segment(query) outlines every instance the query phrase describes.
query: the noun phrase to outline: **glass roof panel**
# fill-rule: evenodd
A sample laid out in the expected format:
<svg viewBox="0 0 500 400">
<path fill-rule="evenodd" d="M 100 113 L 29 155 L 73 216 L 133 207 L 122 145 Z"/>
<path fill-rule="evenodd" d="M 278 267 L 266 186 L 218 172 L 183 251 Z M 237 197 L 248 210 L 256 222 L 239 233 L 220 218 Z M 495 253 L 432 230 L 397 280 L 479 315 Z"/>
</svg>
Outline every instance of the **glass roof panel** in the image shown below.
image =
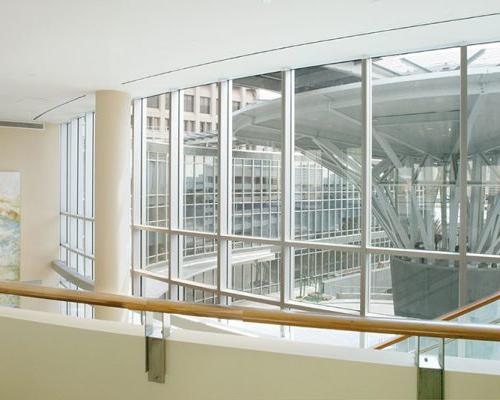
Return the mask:
<svg viewBox="0 0 500 400">
<path fill-rule="evenodd" d="M 458 70 L 460 61 L 456 48 L 429 51 L 384 57 L 377 59 L 373 59 L 373 72 L 376 77 L 388 77 L 413 75 L 425 73 L 449 71 Z"/>
</svg>

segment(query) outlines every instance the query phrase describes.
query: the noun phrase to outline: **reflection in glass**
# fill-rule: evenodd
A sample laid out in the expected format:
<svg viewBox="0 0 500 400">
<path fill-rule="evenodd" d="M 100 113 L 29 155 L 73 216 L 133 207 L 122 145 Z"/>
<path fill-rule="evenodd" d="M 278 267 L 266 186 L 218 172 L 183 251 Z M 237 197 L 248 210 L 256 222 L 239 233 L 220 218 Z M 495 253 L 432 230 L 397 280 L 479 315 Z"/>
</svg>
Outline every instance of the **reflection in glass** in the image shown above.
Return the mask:
<svg viewBox="0 0 500 400">
<path fill-rule="evenodd" d="M 209 286 L 214 290 L 205 290 L 194 288 L 185 287 L 183 290 L 183 300 L 191 302 L 200 302 L 214 304 L 217 299 L 214 292 L 217 281 L 217 250 L 214 240 L 198 237 L 184 235 L 180 237 L 183 242 L 183 246 L 184 250 L 180 266 L 180 278 Z"/>
<path fill-rule="evenodd" d="M 456 48 L 377 58 L 372 60 L 373 114 L 372 183 L 371 246 L 430 251 L 458 252 L 460 224 L 467 222 L 467 248 L 470 252 L 497 255 L 500 251 L 500 174 L 496 127 L 500 124 L 495 98 L 500 86 L 500 45 L 470 46 L 468 65 L 469 84 L 468 221 L 460 221 L 460 145 L 460 51 Z M 361 242 L 361 175 L 363 131 L 361 120 L 361 64 L 360 60 L 305 68 L 294 71 L 294 163 L 294 240 L 359 246 Z M 230 107 L 232 111 L 232 234 L 249 237 L 280 239 L 282 135 L 282 73 L 269 73 L 233 80 Z M 180 100 L 183 110 L 180 126 L 184 147 L 182 183 L 184 188 L 182 229 L 217 234 L 218 196 L 219 132 L 219 84 L 212 84 L 183 90 Z M 458 307 L 458 262 L 428 257 L 400 257 L 379 253 L 370 255 L 370 313 L 429 319 Z M 360 273 L 362 258 L 355 252 L 296 247 L 289 266 L 293 276 L 291 299 L 305 303 L 359 310 L 361 290 Z M 168 204 L 170 95 L 147 98 L 145 167 L 144 224 L 168 227 Z M 248 295 L 267 296 L 272 302 L 280 299 L 279 267 L 282 248 L 248 239 L 232 242 L 229 280 L 221 285 Z M 180 278 L 216 288 L 218 263 L 216 242 L 210 237 L 183 236 Z M 467 266 L 467 301 L 472 301 L 500 287 L 496 262 L 470 262 Z M 146 261 L 149 266 L 167 272 L 167 236 L 147 231 L 144 235 Z M 184 288 L 182 300 L 216 302 L 213 290 Z"/>
<path fill-rule="evenodd" d="M 166 106 L 170 101 L 170 93 L 146 98 L 146 126 L 143 135 L 143 143 L 146 149 L 145 180 L 145 213 L 143 217 L 143 224 L 168 228 L 168 184 L 169 170 L 170 110 Z M 145 242 L 145 265 L 151 268 L 166 270 L 168 248 L 167 235 L 163 233 L 151 232 L 143 232 L 142 237 Z"/>
<path fill-rule="evenodd" d="M 295 71 L 295 233 L 296 239 L 348 244 L 360 244 L 360 221 L 361 147 L 362 137 L 361 114 L 361 65 L 359 61 L 304 68 Z"/>
<path fill-rule="evenodd" d="M 500 344 L 496 342 L 467 340 L 446 338 L 444 341 L 445 359 L 445 364 L 455 358 L 463 358 L 500 361 Z M 496 301 L 467 313 L 449 321 L 464 324 L 493 324 L 497 325 L 500 321 L 500 302 Z M 417 346 L 417 337 L 411 337 L 387 347 L 388 351 L 408 352 L 415 353 Z M 435 339 L 427 338 L 420 338 L 421 353 L 430 354 L 437 349 Z M 459 359 L 453 362 L 460 362 Z"/>
<path fill-rule="evenodd" d="M 445 346 L 445 353 L 447 357 L 456 357 L 465 358 L 484 359 L 500 361 L 500 342 L 465 340 L 455 340 L 447 339 Z M 471 324 L 491 324 L 498 325 L 500 322 L 500 301 L 495 301 L 480 308 L 472 311 L 464 315 L 452 320 L 453 322 Z"/>
<path fill-rule="evenodd" d="M 241 242 L 233 242 L 233 246 L 231 262 L 232 268 L 232 277 L 231 288 L 237 290 L 248 293 L 259 295 L 268 296 L 279 300 L 279 269 L 281 250 L 278 246 L 260 244 L 240 241 Z"/>
<path fill-rule="evenodd" d="M 94 213 L 94 161 L 93 157 L 94 139 L 94 113 L 86 114 L 61 125 L 60 134 L 60 211 L 66 215 L 60 215 L 60 259 L 66 266 L 82 276 L 90 280 L 94 280 L 94 223 L 93 219 Z M 69 315 L 80 316 L 92 319 L 93 307 L 88 305 L 65 302 L 61 304 L 61 311 Z M 78 287 L 61 276 L 58 283 L 62 287 L 78 290 Z"/>
<path fill-rule="evenodd" d="M 372 203 L 375 225 L 381 225 L 390 238 L 392 247 L 416 249 L 458 251 L 458 219 L 459 122 L 460 92 L 459 49 L 448 49 L 398 56 L 384 57 L 373 61 L 373 152 Z"/>
<path fill-rule="evenodd" d="M 360 265 L 361 257 L 357 252 L 322 250 L 318 249 L 295 248 L 293 299 L 317 305 L 359 310 L 360 304 Z"/>
<path fill-rule="evenodd" d="M 214 233 L 216 229 L 217 201 L 217 193 L 218 139 L 219 135 L 218 128 L 218 108 L 214 105 L 219 101 L 218 84 L 213 84 L 188 89 L 184 91 L 184 158 L 184 229 Z M 198 112 L 201 106 L 202 111 Z"/>
<path fill-rule="evenodd" d="M 374 59 L 372 64 L 373 104 L 372 195 L 372 246 L 379 238 L 378 228 L 386 233 L 391 247 L 409 249 L 459 252 L 459 171 L 460 155 L 459 151 L 460 87 L 460 49 L 449 49 L 385 57 Z M 387 262 L 372 262 L 372 272 L 370 312 L 420 318 L 433 318 L 456 307 L 458 299 L 457 265 L 453 262 L 416 258 L 391 257 Z"/>
<path fill-rule="evenodd" d="M 281 142 L 282 138 L 281 113 L 281 72 L 238 79 L 233 82 L 233 106 L 237 101 L 237 107 L 233 107 L 233 233 L 239 235 L 278 238 L 279 233 Z"/>
<path fill-rule="evenodd" d="M 439 259 L 433 259 L 426 257 L 401 257 L 391 256 L 389 262 L 378 263 L 376 267 L 372 267 L 376 264 L 372 261 L 371 279 L 371 291 L 370 312 L 422 319 L 434 319 L 459 308 L 459 274 L 458 261 Z M 495 268 L 487 268 L 476 262 L 469 262 L 465 279 L 467 283 L 466 303 L 470 303 L 497 291 L 499 271 Z"/>
<path fill-rule="evenodd" d="M 168 284 L 164 282 L 152 279 L 145 277 L 140 277 L 140 284 L 141 296 L 156 299 L 168 299 Z"/>
<path fill-rule="evenodd" d="M 473 57 L 473 61 L 468 63 L 468 102 L 469 110 L 468 133 L 469 140 L 468 147 L 468 212 L 469 216 L 468 225 L 468 248 L 472 253 L 500 254 L 500 137 L 499 133 L 500 125 L 500 116 L 498 112 L 500 101 L 500 43 L 472 46 L 468 48 L 468 56 Z M 485 268 L 497 267 L 496 265 L 481 265 Z"/>
</svg>

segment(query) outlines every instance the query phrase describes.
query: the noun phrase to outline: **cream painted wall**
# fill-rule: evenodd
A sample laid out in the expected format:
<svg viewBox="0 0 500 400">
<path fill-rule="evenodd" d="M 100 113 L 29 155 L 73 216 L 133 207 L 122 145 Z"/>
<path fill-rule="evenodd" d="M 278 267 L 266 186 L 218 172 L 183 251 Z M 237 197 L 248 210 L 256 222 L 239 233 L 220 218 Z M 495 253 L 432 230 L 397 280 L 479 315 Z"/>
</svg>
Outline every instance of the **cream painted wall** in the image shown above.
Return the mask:
<svg viewBox="0 0 500 400">
<path fill-rule="evenodd" d="M 275 339 L 263 339 L 174 329 L 166 344 L 167 374 L 165 384 L 148 383 L 144 368 L 144 340 L 141 327 L 116 322 L 97 320 L 80 320 L 70 317 L 26 310 L 0 309 L 0 399 L 19 400 L 64 400 L 138 399 L 157 400 L 163 399 L 202 400 L 247 400 L 416 399 L 416 372 L 411 355 L 407 354 L 299 343 Z M 500 370 L 496 376 L 483 371 L 474 374 L 451 371 L 446 374 L 446 399 L 500 399 Z"/>
<path fill-rule="evenodd" d="M 44 131 L 25 129 L 0 128 L 0 171 L 20 171 L 21 178 L 21 280 L 41 280 L 46 284 L 54 284 L 56 277 L 50 266 L 51 261 L 58 257 L 59 230 L 59 137 L 57 125 L 47 124 Z M 22 306 L 32 308 L 47 308 L 48 303 L 32 300 L 23 299 Z M 52 302 L 51 307 L 56 303 Z"/>
<path fill-rule="evenodd" d="M 178 330 L 172 333 L 166 345 L 167 373 L 165 384 L 149 383 L 144 370 L 144 340 L 141 327 L 100 320 L 78 320 L 69 317 L 26 310 L 0 310 L 0 353 L 4 361 L 0 362 L 0 399 L 19 400 L 106 400 L 168 399 L 191 400 L 286 400 L 372 398 L 395 399 L 414 398 L 416 379 L 415 368 L 333 359 L 330 354 L 323 357 L 309 357 L 299 354 L 286 354 L 281 341 L 239 337 L 228 335 Z M 264 347 L 272 347 L 272 351 L 255 351 L 250 348 L 260 344 Z M 361 384 L 361 377 L 367 381 Z"/>
</svg>

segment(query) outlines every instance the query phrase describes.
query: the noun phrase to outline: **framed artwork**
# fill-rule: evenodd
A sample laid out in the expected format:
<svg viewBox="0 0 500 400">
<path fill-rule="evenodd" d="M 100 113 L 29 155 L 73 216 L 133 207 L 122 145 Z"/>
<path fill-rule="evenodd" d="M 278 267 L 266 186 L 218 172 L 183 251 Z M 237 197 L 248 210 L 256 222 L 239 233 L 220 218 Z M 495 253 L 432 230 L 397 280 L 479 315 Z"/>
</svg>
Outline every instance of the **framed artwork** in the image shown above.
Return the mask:
<svg viewBox="0 0 500 400">
<path fill-rule="evenodd" d="M 21 210 L 20 208 L 21 186 L 20 172 L 4 172 L 0 171 L 0 279 L 5 280 L 19 280 L 20 274 L 21 222 Z M 15 307 L 19 305 L 19 300 L 18 296 L 0 295 L 0 305 L 6 305 Z"/>
</svg>

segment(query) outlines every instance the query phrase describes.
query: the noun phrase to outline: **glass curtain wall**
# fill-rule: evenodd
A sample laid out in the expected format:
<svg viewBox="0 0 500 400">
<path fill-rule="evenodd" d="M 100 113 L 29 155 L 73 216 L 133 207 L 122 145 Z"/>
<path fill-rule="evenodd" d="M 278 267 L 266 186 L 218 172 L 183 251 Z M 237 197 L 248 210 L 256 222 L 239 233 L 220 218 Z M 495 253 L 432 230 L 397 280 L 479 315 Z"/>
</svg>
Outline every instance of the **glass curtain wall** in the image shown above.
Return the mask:
<svg viewBox="0 0 500 400">
<path fill-rule="evenodd" d="M 160 276 L 168 276 L 169 264 L 169 239 L 168 230 L 170 226 L 169 187 L 170 182 L 171 102 L 171 93 L 165 93 L 135 101 L 132 107 L 132 126 L 139 129 L 140 135 L 134 134 L 132 140 L 133 181 L 132 216 L 134 225 L 151 227 L 146 230 L 134 230 L 132 237 L 133 248 L 132 255 L 132 262 L 133 268 L 143 269 Z M 133 280 L 134 292 L 143 296 L 160 297 L 164 298 L 169 285 L 140 276 Z"/>
<path fill-rule="evenodd" d="M 282 131 L 281 112 L 281 73 L 275 73 L 233 80 L 233 102 L 237 103 L 239 107 L 232 112 L 233 132 L 233 161 L 233 191 L 232 195 L 233 205 L 233 233 L 237 235 L 272 238 L 278 238 L 280 227 L 280 189 Z"/>
<path fill-rule="evenodd" d="M 498 254 L 500 250 L 500 243 L 498 239 L 500 226 L 499 214 L 500 208 L 500 137 L 499 133 L 500 125 L 500 116 L 497 111 L 500 103 L 500 96 L 498 92 L 500 87 L 500 43 L 471 46 L 468 49 L 468 57 L 472 60 L 468 64 L 468 162 L 467 192 L 468 200 L 468 222 L 467 226 L 468 250 L 473 253 L 486 254 Z M 487 269 L 496 268 L 496 264 L 480 263 L 481 268 Z"/>
<path fill-rule="evenodd" d="M 353 313 L 431 318 L 485 296 L 500 287 L 500 241 L 497 162 L 495 96 L 500 90 L 496 78 L 500 52 L 497 43 L 374 58 L 257 75 L 170 93 L 175 114 L 163 117 L 150 110 L 163 107 L 161 96 L 134 121 L 134 136 L 142 138 L 147 127 L 162 129 L 162 118 L 170 121 L 170 133 L 162 155 L 142 153 L 135 175 L 138 180 L 147 163 L 152 187 L 166 179 L 166 219 L 161 219 L 158 209 L 151 214 L 155 219 L 136 221 L 135 232 L 162 232 L 166 245 L 150 238 L 142 261 L 134 264 L 136 277 L 151 271 L 155 262 L 164 262 L 162 278 L 180 290 L 170 298 L 201 302 L 259 304 L 307 310 L 327 309 Z M 163 189 L 151 191 L 156 207 L 161 205 Z M 135 191 L 134 196 L 142 208 L 153 203 Z M 167 222 L 178 211 L 178 221 Z M 165 176 L 152 169 L 163 169 Z"/>
<path fill-rule="evenodd" d="M 146 159 L 144 172 L 145 176 L 144 182 L 145 186 L 142 198 L 142 203 L 145 208 L 142 217 L 142 223 L 149 226 L 164 228 L 168 227 L 169 210 L 168 206 L 169 158 L 170 128 L 170 93 L 145 98 L 144 104 L 146 112 L 146 123 L 144 128 L 145 134 L 143 140 L 144 155 Z M 159 273 L 166 273 L 168 266 L 168 237 L 165 232 L 150 231 L 143 234 L 145 243 L 145 264 L 149 269 Z"/>
<path fill-rule="evenodd" d="M 277 72 L 237 79 L 232 82 L 231 104 L 232 134 L 232 234 L 239 236 L 279 239 L 280 235 L 281 181 L 282 116 L 281 108 L 282 86 L 282 73 Z M 268 244 L 249 241 L 238 240 L 232 241 L 231 266 L 229 287 L 239 291 L 272 297 L 279 301 L 280 292 L 279 281 L 280 247 Z"/>
<path fill-rule="evenodd" d="M 60 125 L 60 226 L 60 240 L 59 253 L 60 261 L 77 275 L 91 281 L 94 277 L 94 232 L 93 183 L 94 163 L 93 159 L 94 149 L 94 116 L 92 112 Z M 64 303 L 62 311 L 67 314 L 85 317 L 92 317 L 92 307 L 88 305 L 72 303 Z M 79 289 L 75 284 L 60 276 L 60 287 Z"/>
<path fill-rule="evenodd" d="M 469 46 L 467 50 L 467 107 L 468 111 L 467 134 L 467 203 L 467 251 L 477 254 L 496 256 L 500 253 L 500 118 L 498 111 L 500 104 L 500 43 Z M 498 258 L 488 260 L 471 260 L 467 262 L 466 280 L 467 294 L 464 301 L 468 303 L 487 293 L 492 293 L 500 289 L 500 264 Z M 481 322 L 498 321 L 500 302 L 496 303 L 480 311 Z M 483 349 L 483 355 L 498 354 L 499 346 L 487 347 L 469 341 L 470 353 L 477 354 L 479 349 Z M 474 316 L 478 319 L 479 313 Z"/>
<path fill-rule="evenodd" d="M 372 203 L 373 221 L 371 235 L 372 243 L 379 238 L 375 227 L 381 227 L 388 237 L 392 248 L 455 252 L 459 251 L 460 157 L 460 48 L 446 49 L 378 58 L 372 61 L 373 120 L 372 177 Z M 450 308 L 458 308 L 457 272 L 453 261 L 393 256 L 388 263 L 372 263 L 370 308 L 372 312 L 422 318 L 434 318 L 441 314 L 436 309 L 432 312 L 433 304 L 446 302 Z M 454 296 L 445 295 L 446 290 L 453 292 Z"/>
<path fill-rule="evenodd" d="M 294 86 L 295 106 L 295 137 L 294 150 L 295 172 L 295 226 L 294 233 L 296 239 L 313 243 L 327 243 L 360 246 L 362 133 L 361 112 L 361 60 L 349 62 L 296 69 Z M 360 253 L 308 248 L 295 248 L 293 298 L 305 302 L 332 305 L 359 311 L 360 293 Z"/>
<path fill-rule="evenodd" d="M 219 85 L 215 83 L 210 85 L 204 85 L 183 90 L 181 102 L 183 106 L 180 130 L 183 144 L 183 168 L 184 176 L 178 178 L 183 184 L 183 213 L 180 226 L 189 231 L 202 232 L 215 234 L 217 230 L 218 198 L 218 173 L 219 157 L 218 153 L 219 135 Z M 185 235 L 180 237 L 183 250 L 179 260 L 179 274 L 182 279 L 189 280 L 214 287 L 216 280 L 217 252 L 216 241 L 210 237 Z M 187 301 L 201 301 L 211 303 L 215 302 L 213 292 L 184 287 L 179 296 Z"/>
</svg>

